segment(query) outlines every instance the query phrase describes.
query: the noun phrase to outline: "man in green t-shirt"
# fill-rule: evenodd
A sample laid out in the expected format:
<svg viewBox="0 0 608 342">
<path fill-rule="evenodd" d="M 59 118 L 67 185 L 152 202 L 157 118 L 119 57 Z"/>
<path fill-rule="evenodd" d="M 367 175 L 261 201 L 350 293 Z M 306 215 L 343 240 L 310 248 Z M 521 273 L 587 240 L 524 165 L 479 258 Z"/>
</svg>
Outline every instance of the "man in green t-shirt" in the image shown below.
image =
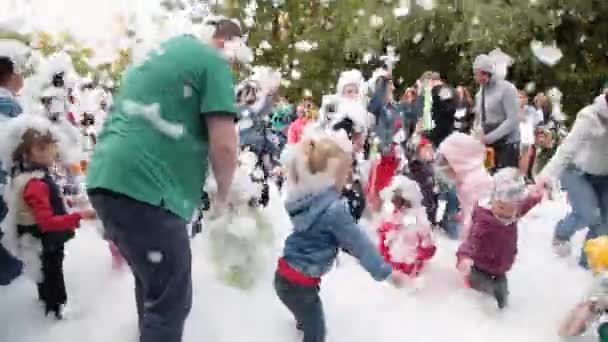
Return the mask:
<svg viewBox="0 0 608 342">
<path fill-rule="evenodd" d="M 184 323 L 192 305 L 191 256 L 189 238 L 186 227 L 201 199 L 209 158 L 218 186 L 217 207 L 223 207 L 236 165 L 237 137 L 234 122 L 236 110 L 234 100 L 232 71 L 222 52 L 225 44 L 241 37 L 241 30 L 237 24 L 228 19 L 217 22 L 212 44 L 208 45 L 192 35 L 179 36 L 168 40 L 147 55 L 145 59 L 125 72 L 119 92 L 100 136 L 88 170 L 87 184 L 91 201 L 104 225 L 107 237 L 115 243 L 131 267 L 135 280 L 135 290 L 141 342 L 181 342 Z"/>
</svg>

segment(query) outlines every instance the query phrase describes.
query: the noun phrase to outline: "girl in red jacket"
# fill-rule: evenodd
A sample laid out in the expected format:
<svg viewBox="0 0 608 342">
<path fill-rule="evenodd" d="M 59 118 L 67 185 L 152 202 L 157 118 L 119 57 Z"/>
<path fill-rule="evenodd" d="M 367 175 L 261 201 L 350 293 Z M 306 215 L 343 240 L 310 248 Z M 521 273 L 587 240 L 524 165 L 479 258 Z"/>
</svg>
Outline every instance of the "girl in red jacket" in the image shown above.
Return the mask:
<svg viewBox="0 0 608 342">
<path fill-rule="evenodd" d="M 298 143 L 302 139 L 304 132 L 305 128 L 310 124 L 316 122 L 318 115 L 318 110 L 312 99 L 312 98 L 307 97 L 299 104 L 296 111 L 298 118 L 293 122 L 291 124 L 288 131 L 288 144 L 292 145 Z"/>
<path fill-rule="evenodd" d="M 19 144 L 12 153 L 12 178 L 9 186 L 12 199 L 9 209 L 9 214 L 14 221 L 19 243 L 19 252 L 26 265 L 26 271 L 37 280 L 39 298 L 45 305 L 45 314 L 53 314 L 56 319 L 63 319 L 63 307 L 67 301 L 67 297 L 63 274 L 64 244 L 74 236 L 74 231 L 79 227 L 81 219 L 92 219 L 97 216 L 92 209 L 70 214 L 67 213 L 59 186 L 52 178 L 49 170 L 56 161 L 56 140 L 50 130 L 40 130 L 41 125 L 32 125 L 24 130 L 24 125 L 15 124 L 14 129 L 24 131 Z"/>
<path fill-rule="evenodd" d="M 394 270 L 399 271 L 411 277 L 417 277 L 425 266 L 426 262 L 434 256 L 436 249 L 431 232 L 431 228 L 424 209 L 421 204 L 422 200 L 422 194 L 416 182 L 404 176 L 395 176 L 389 187 L 383 190 L 381 194 L 385 204 L 387 211 L 378 229 L 380 250 L 385 259 L 392 264 Z"/>
</svg>

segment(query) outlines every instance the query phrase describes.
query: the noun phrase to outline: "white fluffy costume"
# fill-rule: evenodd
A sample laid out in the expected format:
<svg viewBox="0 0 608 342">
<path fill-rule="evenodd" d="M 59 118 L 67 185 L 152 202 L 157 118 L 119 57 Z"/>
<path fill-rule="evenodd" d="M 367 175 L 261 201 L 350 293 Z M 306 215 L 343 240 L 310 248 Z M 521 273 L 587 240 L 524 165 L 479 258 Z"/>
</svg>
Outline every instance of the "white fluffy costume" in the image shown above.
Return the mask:
<svg viewBox="0 0 608 342">
<path fill-rule="evenodd" d="M 385 259 L 392 264 L 393 268 L 411 276 L 417 276 L 427 262 L 435 253 L 436 249 L 425 210 L 422 206 L 422 194 L 416 182 L 404 176 L 395 176 L 390 185 L 380 193 L 385 206 L 385 213 L 378 229 L 380 250 Z"/>
<path fill-rule="evenodd" d="M 0 225 L 4 235 L 2 242 L 7 249 L 24 262 L 26 274 L 38 283 L 41 279 L 41 264 L 40 255 L 42 248 L 40 240 L 28 234 L 19 235 L 17 231 L 18 225 L 30 225 L 34 224 L 32 216 L 25 206 L 22 196 L 25 187 L 30 179 L 42 179 L 44 175 L 40 172 L 22 173 L 10 180 L 5 189 L 5 197 L 9 210 L 7 215 Z M 12 155 L 21 143 L 23 134 L 30 128 L 40 132 L 49 132 L 57 140 L 58 152 L 66 156 L 72 151 L 70 139 L 55 125 L 45 117 L 39 115 L 24 114 L 11 120 L 0 127 L 0 157 L 4 168 L 9 172 L 13 167 Z"/>
<path fill-rule="evenodd" d="M 244 289 L 249 289 L 254 286 L 256 282 L 272 254 L 275 240 L 272 224 L 264 207 L 268 201 L 268 189 L 263 182 L 264 177 L 261 169 L 256 166 L 257 156 L 251 152 L 242 152 L 239 156 L 239 165 L 234 176 L 228 200 L 229 208 L 226 214 L 215 220 L 205 219 L 205 227 L 209 235 L 209 239 L 211 258 L 216 270 L 218 277 L 229 285 Z M 205 190 L 212 200 L 217 192 L 217 188 L 214 177 L 210 173 L 205 186 Z"/>
</svg>

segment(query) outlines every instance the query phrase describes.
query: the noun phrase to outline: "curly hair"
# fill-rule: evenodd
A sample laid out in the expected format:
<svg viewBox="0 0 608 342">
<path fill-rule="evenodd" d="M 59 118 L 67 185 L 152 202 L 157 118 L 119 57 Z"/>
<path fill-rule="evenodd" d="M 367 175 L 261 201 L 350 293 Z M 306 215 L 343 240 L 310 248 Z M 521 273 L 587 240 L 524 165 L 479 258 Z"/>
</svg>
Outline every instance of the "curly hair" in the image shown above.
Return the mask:
<svg viewBox="0 0 608 342">
<path fill-rule="evenodd" d="M 33 147 L 38 147 L 52 145 L 56 144 L 56 140 L 50 131 L 42 132 L 32 128 L 28 128 L 22 136 L 22 141 L 15 150 L 12 155 L 12 158 L 15 163 L 22 163 L 26 162 Z"/>
</svg>

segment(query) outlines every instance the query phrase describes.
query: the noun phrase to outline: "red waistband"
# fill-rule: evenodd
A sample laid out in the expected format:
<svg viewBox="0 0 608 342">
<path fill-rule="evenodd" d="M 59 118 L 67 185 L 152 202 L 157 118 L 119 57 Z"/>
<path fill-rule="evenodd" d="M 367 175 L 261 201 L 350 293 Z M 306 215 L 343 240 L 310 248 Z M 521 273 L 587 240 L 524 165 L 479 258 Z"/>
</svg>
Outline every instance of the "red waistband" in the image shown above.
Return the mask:
<svg viewBox="0 0 608 342">
<path fill-rule="evenodd" d="M 281 257 L 278 261 L 277 272 L 283 277 L 293 283 L 304 286 L 314 286 L 319 285 L 321 281 L 321 277 L 311 277 L 293 268 Z"/>
</svg>

